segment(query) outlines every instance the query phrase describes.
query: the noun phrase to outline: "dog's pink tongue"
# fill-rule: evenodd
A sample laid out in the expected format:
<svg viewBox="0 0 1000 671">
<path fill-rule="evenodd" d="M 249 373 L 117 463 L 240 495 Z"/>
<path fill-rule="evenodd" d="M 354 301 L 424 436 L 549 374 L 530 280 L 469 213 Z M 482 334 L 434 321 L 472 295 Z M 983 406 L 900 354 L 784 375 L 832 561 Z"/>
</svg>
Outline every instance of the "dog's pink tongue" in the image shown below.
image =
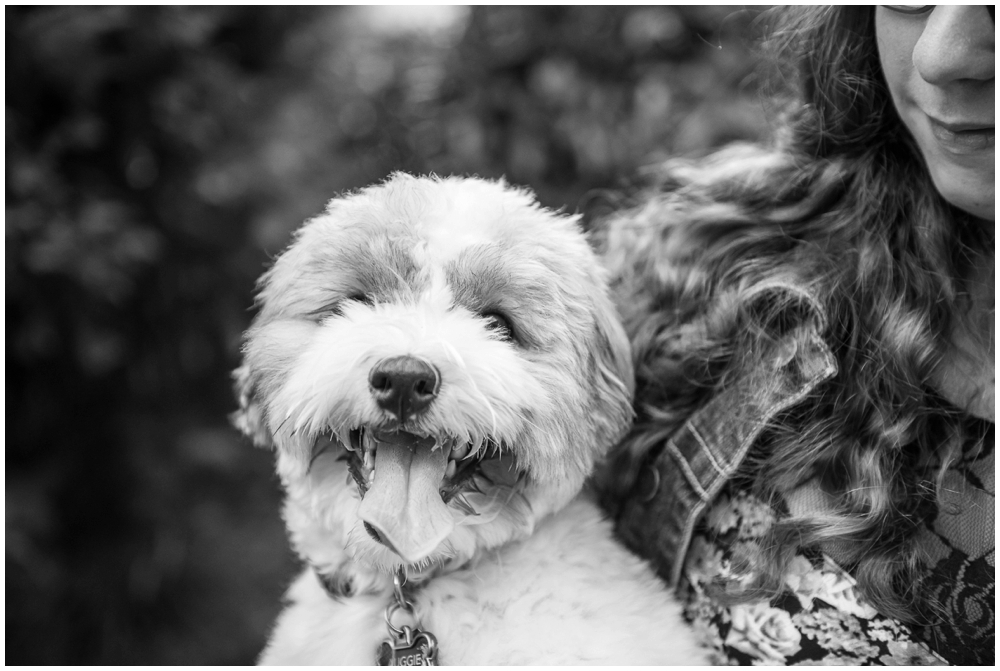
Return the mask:
<svg viewBox="0 0 1000 671">
<path fill-rule="evenodd" d="M 407 563 L 416 563 L 430 554 L 454 528 L 452 515 L 438 492 L 447 468 L 448 451 L 442 448 L 432 449 L 434 439 L 421 439 L 408 433 L 379 435 L 374 467 L 374 478 L 361 503 L 359 510 L 360 517 L 377 531 L 383 542 L 399 555 Z"/>
</svg>

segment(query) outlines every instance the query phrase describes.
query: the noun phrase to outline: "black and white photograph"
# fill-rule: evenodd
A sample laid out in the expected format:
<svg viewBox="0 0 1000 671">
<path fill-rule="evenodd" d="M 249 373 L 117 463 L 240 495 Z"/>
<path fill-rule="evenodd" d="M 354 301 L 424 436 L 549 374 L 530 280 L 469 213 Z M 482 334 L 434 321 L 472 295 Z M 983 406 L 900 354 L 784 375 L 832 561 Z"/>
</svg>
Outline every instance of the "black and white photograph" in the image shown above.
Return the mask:
<svg viewBox="0 0 1000 671">
<path fill-rule="evenodd" d="M 620 666 L 995 665 L 995 9 L 993 5 L 370 5 L 6 6 L 6 665 Z"/>
</svg>

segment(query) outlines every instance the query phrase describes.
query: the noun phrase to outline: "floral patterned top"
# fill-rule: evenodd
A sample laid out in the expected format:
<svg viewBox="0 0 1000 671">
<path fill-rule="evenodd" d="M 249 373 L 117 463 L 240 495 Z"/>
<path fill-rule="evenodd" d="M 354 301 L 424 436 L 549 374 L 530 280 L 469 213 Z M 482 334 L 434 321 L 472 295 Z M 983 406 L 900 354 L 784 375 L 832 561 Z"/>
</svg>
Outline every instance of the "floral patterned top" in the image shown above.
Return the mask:
<svg viewBox="0 0 1000 671">
<path fill-rule="evenodd" d="M 785 578 L 786 591 L 770 601 L 723 605 L 710 596 L 705 588 L 715 577 L 734 578 L 738 575 L 733 566 L 733 549 L 738 545 L 760 537 L 776 516 L 771 508 L 746 492 L 737 490 L 721 493 L 708 513 L 701 532 L 695 535 L 685 565 L 686 616 L 716 652 L 716 664 L 766 665 L 938 665 L 946 662 L 918 640 L 906 625 L 881 616 L 856 593 L 854 580 L 830 558 L 819 552 L 801 552 L 793 559 Z"/>
<path fill-rule="evenodd" d="M 929 566 L 918 587 L 942 607 L 942 616 L 916 632 L 952 664 L 993 665 L 995 661 L 995 467 L 994 426 L 992 422 L 983 422 L 983 441 L 978 445 L 971 441 L 960 458 L 947 470 L 941 483 L 939 504 L 918 535 L 917 541 Z"/>
<path fill-rule="evenodd" d="M 898 665 L 993 664 L 995 660 L 995 472 L 993 424 L 989 422 L 973 445 L 967 446 L 963 457 L 946 471 L 938 507 L 916 539 L 929 563 L 919 586 L 945 609 L 938 623 L 915 628 L 881 615 L 856 591 L 854 579 L 828 555 L 817 549 L 801 549 L 793 559 L 784 578 L 784 591 L 772 600 L 726 605 L 712 597 L 708 588 L 715 578 L 738 581 L 750 579 L 736 566 L 741 546 L 761 538 L 779 514 L 786 514 L 788 510 L 776 511 L 730 481 L 702 516 L 686 558 L 681 589 L 687 618 L 716 652 L 716 664 L 775 665 Z M 803 504 L 790 496 L 786 503 L 790 511 Z"/>
</svg>

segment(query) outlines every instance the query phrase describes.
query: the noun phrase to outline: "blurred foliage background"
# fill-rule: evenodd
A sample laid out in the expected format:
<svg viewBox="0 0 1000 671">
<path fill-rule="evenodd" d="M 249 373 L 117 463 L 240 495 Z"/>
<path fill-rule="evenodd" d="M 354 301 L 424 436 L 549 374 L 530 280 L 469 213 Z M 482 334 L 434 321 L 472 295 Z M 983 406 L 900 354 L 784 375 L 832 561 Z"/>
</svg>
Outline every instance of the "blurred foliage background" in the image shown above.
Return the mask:
<svg viewBox="0 0 1000 671">
<path fill-rule="evenodd" d="M 573 211 L 585 207 L 588 195 L 621 183 L 636 167 L 676 153 L 698 153 L 731 140 L 766 134 L 767 122 L 754 77 L 754 11 L 722 6 L 674 7 L 448 7 L 444 8 L 6 7 L 6 661 L 15 664 L 250 664 L 262 646 L 296 564 L 285 542 L 270 454 L 250 447 L 226 424 L 234 407 L 228 374 L 238 363 L 241 334 L 250 321 L 254 281 L 300 223 L 337 193 L 382 179 L 393 170 L 502 176 L 535 189 L 545 204 Z"/>
</svg>

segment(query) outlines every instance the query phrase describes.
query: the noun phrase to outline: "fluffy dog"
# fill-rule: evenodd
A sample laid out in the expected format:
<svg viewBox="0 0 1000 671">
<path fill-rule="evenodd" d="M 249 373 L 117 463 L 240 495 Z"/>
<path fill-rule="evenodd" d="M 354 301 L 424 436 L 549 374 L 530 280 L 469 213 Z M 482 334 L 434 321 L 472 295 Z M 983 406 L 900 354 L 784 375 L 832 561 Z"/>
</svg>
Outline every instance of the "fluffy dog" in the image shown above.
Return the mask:
<svg viewBox="0 0 1000 671">
<path fill-rule="evenodd" d="M 287 592 L 287 604 L 259 661 L 280 664 L 369 664 L 410 644 L 444 664 L 695 663 L 705 659 L 681 621 L 679 610 L 648 566 L 613 541 L 610 524 L 582 489 L 593 465 L 630 425 L 632 375 L 628 343 L 607 295 L 602 272 L 575 218 L 543 209 L 527 192 L 479 179 L 417 178 L 398 173 L 382 184 L 332 201 L 324 214 L 306 223 L 259 283 L 259 313 L 246 335 L 243 365 L 235 373 L 240 404 L 235 424 L 259 444 L 276 447 L 277 470 L 287 494 L 284 514 L 292 544 L 308 566 Z M 400 663 L 420 663 L 420 655 L 408 649 Z"/>
</svg>

